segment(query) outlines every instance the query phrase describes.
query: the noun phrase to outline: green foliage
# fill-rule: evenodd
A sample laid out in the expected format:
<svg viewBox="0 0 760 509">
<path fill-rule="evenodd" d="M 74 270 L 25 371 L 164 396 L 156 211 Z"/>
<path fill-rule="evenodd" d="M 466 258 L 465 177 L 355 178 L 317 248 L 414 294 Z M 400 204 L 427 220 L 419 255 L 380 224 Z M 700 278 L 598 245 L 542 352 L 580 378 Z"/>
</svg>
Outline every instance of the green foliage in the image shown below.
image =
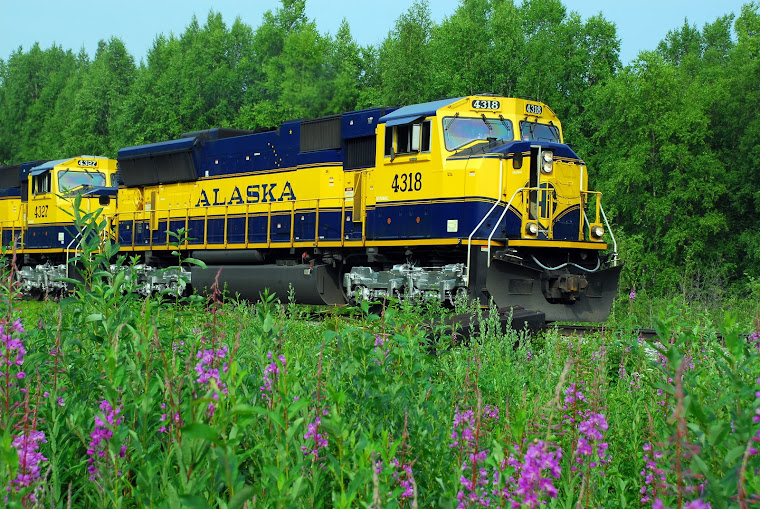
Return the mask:
<svg viewBox="0 0 760 509">
<path fill-rule="evenodd" d="M 527 448 L 543 442 L 561 453 L 554 473 L 544 472 L 557 491 L 537 491 L 550 507 L 602 507 L 634 505 L 650 484 L 638 473 L 650 466 L 644 456 L 653 449 L 664 478 L 654 495 L 669 504 L 700 497 L 718 507 L 737 507 L 760 487 L 755 473 L 760 456 L 753 449 L 757 435 L 758 331 L 745 340 L 731 316 L 722 318 L 722 341 L 705 332 L 705 321 L 676 302 L 657 315 L 658 339 L 646 344 L 624 330 L 580 339 L 562 337 L 550 330 L 537 337 L 502 331 L 497 321 L 485 319 L 466 345 L 429 338 L 420 326 L 445 313 L 435 305 L 393 304 L 373 311 L 367 302 L 350 317 L 321 322 L 299 318 L 299 311 L 264 294 L 257 305 L 222 300 L 217 290 L 208 299 L 170 294 L 136 297 L 130 275 L 136 268 L 117 256 L 118 247 L 100 235 L 104 225 L 98 212 L 80 213 L 76 202 L 74 216 L 83 239 L 81 252 L 71 263 L 80 276 L 69 280 L 71 294 L 60 303 L 19 303 L 10 264 L 0 278 L 0 353 L 3 383 L 0 398 L 0 482 L 11 508 L 38 504 L 58 506 L 138 507 L 161 501 L 168 507 L 356 507 L 450 507 L 471 494 L 503 508 L 511 497 L 522 499 L 510 477 L 519 477 Z M 29 456 L 19 444 L 33 432 L 45 433 L 37 442 L 39 471 L 31 470 Z M 578 422 L 604 419 L 590 456 L 580 446 L 590 436 Z M 486 491 L 469 488 L 471 471 L 476 478 L 486 471 Z M 19 344 L 26 348 L 18 363 Z"/>
<path fill-rule="evenodd" d="M 270 128 L 287 119 L 318 116 L 374 106 L 395 106 L 479 92 L 531 97 L 545 102 L 562 118 L 565 138 L 588 161 L 592 187 L 604 191 L 604 202 L 624 254 L 623 283 L 660 294 L 687 293 L 702 300 L 717 287 L 728 292 L 746 289 L 748 277 L 760 278 L 760 239 L 754 216 L 760 205 L 760 172 L 753 171 L 760 156 L 760 88 L 760 15 L 756 1 L 743 6 L 740 13 L 727 14 L 700 28 L 686 22 L 670 31 L 659 44 L 623 68 L 619 60 L 620 43 L 614 25 L 600 14 L 584 20 L 560 1 L 462 0 L 457 10 L 439 24 L 432 22 L 430 3 L 416 0 L 395 22 L 384 41 L 375 46 L 359 47 L 345 21 L 334 35 L 320 33 L 314 21 L 306 16 L 306 0 L 282 0 L 280 7 L 265 13 L 255 29 L 236 18 L 231 25 L 211 10 L 203 23 L 193 17 L 182 34 L 158 35 L 144 60 L 137 64 L 118 38 L 101 41 L 94 57 L 54 47 L 19 49 L 0 62 L 0 165 L 45 158 L 54 159 L 84 153 L 113 156 L 120 147 L 175 138 L 186 132 L 216 127 Z"/>
</svg>

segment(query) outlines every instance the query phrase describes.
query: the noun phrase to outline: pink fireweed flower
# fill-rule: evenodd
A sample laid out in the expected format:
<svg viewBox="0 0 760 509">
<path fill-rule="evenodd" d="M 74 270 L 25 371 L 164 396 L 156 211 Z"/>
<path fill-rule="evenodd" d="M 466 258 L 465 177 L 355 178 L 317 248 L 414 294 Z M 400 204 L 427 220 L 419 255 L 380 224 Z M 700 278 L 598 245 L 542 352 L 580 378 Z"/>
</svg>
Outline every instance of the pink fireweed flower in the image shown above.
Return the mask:
<svg viewBox="0 0 760 509">
<path fill-rule="evenodd" d="M 592 469 L 608 463 L 611 458 L 607 455 L 608 443 L 604 442 L 604 434 L 608 429 L 608 425 L 605 417 L 602 413 L 583 412 L 583 418 L 578 425 L 578 431 L 580 435 L 577 441 L 575 454 L 577 463 L 583 463 L 587 460 Z"/>
<path fill-rule="evenodd" d="M 13 446 L 17 451 L 19 462 L 17 476 L 11 480 L 10 484 L 17 492 L 24 488 L 32 486 L 40 477 L 40 473 L 41 469 L 40 464 L 48 460 L 39 451 L 39 442 L 46 443 L 44 432 L 32 430 L 15 437 L 13 441 Z M 34 502 L 34 495 L 32 492 L 29 496 L 30 501 Z"/>
<path fill-rule="evenodd" d="M 691 501 L 687 502 L 683 505 L 684 509 L 711 509 L 711 505 L 709 502 L 705 502 L 700 499 L 696 499 Z M 652 507 L 654 509 L 668 509 L 660 498 L 654 500 Z"/>
<path fill-rule="evenodd" d="M 641 495 L 640 502 L 645 503 L 650 502 L 658 493 L 665 489 L 666 476 L 663 469 L 658 465 L 657 461 L 663 458 L 662 452 L 654 449 L 653 445 L 646 442 L 643 446 L 645 467 L 641 470 L 640 474 L 645 482 L 640 491 Z"/>
<path fill-rule="evenodd" d="M 513 474 L 507 481 L 507 485 L 502 491 L 501 495 L 514 507 L 525 507 L 534 508 L 545 503 L 546 498 L 557 498 L 558 491 L 553 483 L 553 479 L 559 479 L 561 472 L 560 461 L 562 457 L 562 449 L 557 447 L 554 451 L 552 445 L 536 439 L 529 446 L 521 460 L 512 455 L 502 464 L 502 470 L 508 465 L 515 469 Z M 519 452 L 515 445 L 515 453 Z"/>
<path fill-rule="evenodd" d="M 182 426 L 183 424 L 179 411 L 170 415 L 166 413 L 162 413 L 160 420 L 162 424 L 158 430 L 159 433 L 168 433 L 171 427 L 177 428 Z M 162 404 L 162 408 L 165 408 L 165 404 Z"/>
<path fill-rule="evenodd" d="M 279 355 L 276 360 L 273 360 L 273 355 L 271 351 L 267 353 L 267 357 L 271 362 L 265 368 L 263 377 L 262 378 L 262 386 L 260 386 L 260 391 L 262 396 L 267 402 L 271 402 L 276 387 L 281 373 L 286 374 L 285 367 L 286 363 L 286 359 L 284 355 Z"/>
<path fill-rule="evenodd" d="M 586 399 L 581 389 L 584 389 L 584 382 L 580 382 L 580 389 L 574 382 L 569 384 L 569 385 L 565 391 L 565 396 L 563 409 L 569 413 L 563 415 L 563 418 L 566 424 L 571 424 L 576 422 L 576 419 L 582 412 L 576 408 L 581 404 L 586 403 Z"/>
<path fill-rule="evenodd" d="M 753 331 L 753 333 L 749 335 L 747 340 L 750 345 L 754 346 L 756 350 L 760 352 L 760 331 Z"/>
<path fill-rule="evenodd" d="M 393 473 L 393 479 L 403 490 L 400 496 L 402 500 L 405 499 L 412 499 L 415 495 L 415 484 L 412 466 L 405 463 L 401 464 L 395 456 L 391 461 L 391 464 L 398 470 Z"/>
<path fill-rule="evenodd" d="M 756 424 L 760 423 L 760 406 L 756 406 L 752 420 L 752 422 Z M 757 429 L 755 433 L 750 440 L 755 444 L 760 443 L 760 429 Z M 749 455 L 757 455 L 760 451 L 756 446 L 750 446 L 749 451 Z M 756 399 L 755 405 L 760 398 L 760 391 L 756 391 L 755 395 Z M 760 377 L 755 381 L 760 385 Z"/>
<path fill-rule="evenodd" d="M 572 456 L 578 464 L 586 464 L 593 469 L 610 462 L 610 458 L 607 453 L 608 443 L 604 442 L 604 434 L 608 428 L 608 424 L 604 415 L 587 409 L 587 400 L 575 383 L 571 383 L 565 391 L 565 404 L 563 408 L 568 413 L 563 416 L 565 424 L 572 425 L 578 436 Z M 578 471 L 578 465 L 574 465 L 571 470 Z M 584 383 L 580 382 L 582 388 Z"/>
<path fill-rule="evenodd" d="M 26 374 L 21 368 L 23 364 L 26 351 L 21 339 L 15 336 L 22 334 L 24 330 L 20 320 L 16 320 L 9 327 L 6 321 L 0 321 L 0 361 L 5 369 L 0 368 L 0 377 L 1 383 L 7 387 L 14 385 L 13 378 L 19 380 L 25 378 Z M 14 374 L 11 372 L 17 370 Z"/>
<path fill-rule="evenodd" d="M 382 334 L 375 334 L 374 351 L 382 358 L 374 359 L 374 362 L 378 365 L 382 365 L 390 354 L 392 345 L 390 341 L 389 336 L 386 332 Z"/>
<path fill-rule="evenodd" d="M 196 383 L 207 386 L 207 391 L 215 387 L 220 390 L 213 390 L 211 396 L 214 401 L 218 401 L 220 397 L 220 392 L 226 395 L 228 392 L 226 385 L 222 380 L 222 374 L 228 372 L 228 366 L 226 359 L 229 352 L 227 345 L 223 345 L 218 349 L 203 349 L 198 351 L 196 355 L 198 361 L 195 366 L 195 371 L 197 375 Z M 216 409 L 215 403 L 213 401 L 208 404 L 207 413 L 209 418 L 213 417 Z M 219 367 L 221 364 L 221 372 Z"/>
<path fill-rule="evenodd" d="M 100 407 L 102 413 L 96 414 L 94 418 L 95 426 L 93 431 L 90 435 L 91 439 L 87 449 L 88 461 L 88 471 L 90 474 L 90 480 L 95 481 L 106 470 L 105 466 L 109 460 L 108 454 L 109 446 L 114 434 L 123 419 L 121 415 L 122 407 L 120 406 L 113 407 L 107 400 L 102 400 Z M 122 446 L 118 454 L 119 458 L 124 458 L 126 454 L 126 446 Z"/>
<path fill-rule="evenodd" d="M 491 495 L 489 491 L 490 475 L 487 469 L 482 467 L 487 458 L 490 451 L 481 444 L 485 430 L 492 427 L 499 419 L 498 407 L 486 405 L 483 409 L 479 426 L 477 417 L 472 409 L 461 411 L 458 406 L 455 410 L 450 448 L 457 448 L 462 460 L 460 482 L 462 488 L 457 494 L 458 508 L 464 508 L 476 505 L 487 506 L 491 505 Z"/>
<path fill-rule="evenodd" d="M 586 402 L 586 399 L 581 389 L 584 389 L 585 382 L 581 382 L 580 389 L 575 382 L 569 384 L 568 388 L 565 391 L 565 399 L 564 397 L 565 408 L 578 402 Z"/>
<path fill-rule="evenodd" d="M 320 452 L 328 447 L 329 443 L 327 434 L 322 431 L 321 424 L 321 417 L 317 416 L 314 420 L 307 425 L 307 433 L 302 437 L 306 440 L 310 442 L 310 445 L 301 446 L 304 456 L 310 456 L 315 461 L 320 460 Z"/>
</svg>

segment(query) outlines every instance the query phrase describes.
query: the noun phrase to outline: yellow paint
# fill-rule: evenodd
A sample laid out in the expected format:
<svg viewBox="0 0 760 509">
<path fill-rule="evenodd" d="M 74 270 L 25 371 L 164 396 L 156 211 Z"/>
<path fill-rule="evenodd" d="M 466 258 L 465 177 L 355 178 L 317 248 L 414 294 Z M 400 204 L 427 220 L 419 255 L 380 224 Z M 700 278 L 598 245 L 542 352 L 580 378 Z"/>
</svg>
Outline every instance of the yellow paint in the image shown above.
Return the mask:
<svg viewBox="0 0 760 509">
<path fill-rule="evenodd" d="M 499 204 L 489 221 L 493 225 L 508 203 L 513 211 L 522 217 L 522 232 L 529 221 L 536 221 L 551 240 L 553 224 L 564 215 L 581 207 L 586 208 L 591 224 L 601 224 L 597 193 L 587 191 L 588 177 L 583 161 L 567 158 L 554 158 L 552 173 L 540 176 L 540 183 L 552 185 L 553 192 L 529 187 L 531 151 L 524 152 L 521 166 L 513 159 L 461 155 L 473 142 L 454 151 L 445 149 L 444 119 L 457 117 L 511 122 L 515 138 L 519 138 L 519 121 L 527 120 L 554 125 L 562 133 L 561 122 L 547 105 L 521 99 L 470 96 L 438 110 L 435 115 L 421 120 L 429 126 L 429 145 L 409 143 L 410 150 L 401 150 L 404 140 L 399 139 L 397 130 L 393 138 L 393 153 L 385 154 L 386 124 L 379 124 L 376 131 L 375 167 L 361 170 L 345 170 L 334 163 L 320 163 L 202 178 L 192 182 L 118 189 L 118 215 L 112 204 L 104 208 L 104 215 L 113 216 L 115 227 L 124 222 L 145 221 L 155 231 L 162 221 L 206 220 L 210 217 L 265 217 L 285 213 L 290 214 L 290 242 L 276 242 L 231 244 L 208 244 L 205 237 L 197 248 L 236 248 L 441 245 L 466 244 L 469 231 L 453 230 L 458 238 L 434 239 L 404 239 L 389 241 L 345 240 L 345 232 L 341 230 L 341 240 L 321 241 L 317 233 L 304 235 L 309 239 L 295 239 L 293 232 L 296 214 L 331 210 L 340 212 L 342 229 L 353 223 L 365 232 L 367 212 L 389 205 L 451 203 L 453 216 L 456 203 L 468 203 Z M 24 218 L 20 200 L 0 199 L 0 229 L 29 224 L 57 224 L 70 222 L 70 217 L 57 209 L 68 204 L 58 196 L 57 177 L 63 170 L 78 171 L 77 160 L 95 160 L 93 169 L 112 175 L 116 168 L 115 160 L 81 157 L 68 160 L 52 169 L 53 185 L 48 193 L 33 193 L 30 180 L 28 218 Z M 587 238 L 588 224 L 580 227 L 577 242 L 538 241 L 524 233 L 522 240 L 509 240 L 509 246 L 557 247 L 571 249 L 604 249 L 607 245 Z M 128 247 L 135 250 L 172 250 L 171 237 L 161 234 L 152 246 Z M 450 221 L 459 220 L 460 229 L 464 223 L 460 217 L 429 217 L 424 221 L 440 221 L 433 229 L 446 232 Z M 491 110 L 471 108 L 474 100 L 499 100 L 499 108 Z M 530 196 L 548 196 L 551 206 L 543 208 L 530 204 Z M 89 198 L 82 201 L 87 210 L 97 209 L 97 198 Z M 45 204 L 49 214 L 43 219 L 32 215 Z M 541 106 L 541 114 L 525 114 L 529 105 Z M 488 245 L 486 240 L 475 240 L 472 244 L 478 246 Z M 494 235 L 493 247 L 504 246 Z"/>
<path fill-rule="evenodd" d="M 560 241 L 539 240 L 523 239 L 509 239 L 506 244 L 510 247 L 537 247 L 542 248 L 547 247 L 569 249 L 584 249 L 603 250 L 607 248 L 606 244 L 602 242 L 582 242 Z"/>
<path fill-rule="evenodd" d="M 72 223 L 73 195 L 69 195 L 69 190 L 76 192 L 76 187 L 67 188 L 66 183 L 73 187 L 89 180 L 87 173 L 102 175 L 106 186 L 111 186 L 112 177 L 116 172 L 117 160 L 91 156 L 78 156 L 63 161 L 40 175 L 30 176 L 27 182 L 28 202 L 22 203 L 19 197 L 11 199 L 3 206 L 4 200 L 0 200 L 0 233 L 9 229 L 20 229 L 22 233 L 20 253 L 48 253 L 61 252 L 67 247 L 46 249 L 27 249 L 23 246 L 28 227 L 54 226 Z M 92 212 L 100 208 L 102 209 L 102 217 L 107 219 L 115 214 L 116 204 L 113 197 L 108 205 L 100 206 L 99 197 L 84 197 L 81 201 L 82 213 Z"/>
</svg>

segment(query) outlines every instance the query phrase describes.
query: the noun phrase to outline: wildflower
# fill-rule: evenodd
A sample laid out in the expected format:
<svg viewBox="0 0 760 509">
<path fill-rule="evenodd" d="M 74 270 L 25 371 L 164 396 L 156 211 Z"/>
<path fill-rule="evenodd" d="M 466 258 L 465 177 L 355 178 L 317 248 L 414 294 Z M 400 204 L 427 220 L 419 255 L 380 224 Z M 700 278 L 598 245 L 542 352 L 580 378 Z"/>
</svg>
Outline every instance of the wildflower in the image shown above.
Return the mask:
<svg viewBox="0 0 760 509">
<path fill-rule="evenodd" d="M 101 472 L 102 464 L 108 460 L 108 451 L 110 442 L 114 435 L 114 431 L 121 424 L 122 420 L 120 414 L 122 410 L 121 406 L 114 407 L 106 400 L 102 400 L 100 407 L 102 414 L 96 414 L 94 418 L 95 424 L 94 430 L 90 435 L 91 439 L 87 449 L 88 461 L 88 471 L 90 474 L 90 480 L 95 481 Z M 119 453 L 119 458 L 124 458 L 126 454 L 126 446 L 121 446 Z"/>
<path fill-rule="evenodd" d="M 583 412 L 583 420 L 579 421 L 578 428 L 579 436 L 576 446 L 576 462 L 580 464 L 587 458 L 589 462 L 589 467 L 592 469 L 607 463 L 611 460 L 607 455 L 608 443 L 604 442 L 604 433 L 609 428 L 605 417 L 602 413 Z"/>
<path fill-rule="evenodd" d="M 609 462 L 611 458 L 607 455 L 608 443 L 604 442 L 604 433 L 608 428 L 608 424 L 604 415 L 584 408 L 587 402 L 585 396 L 575 383 L 571 383 L 565 391 L 565 403 L 564 408 L 568 413 L 563 416 L 565 424 L 573 424 L 578 436 L 573 454 L 576 463 L 581 464 L 587 461 L 590 468 L 596 468 Z M 573 465 L 572 470 L 577 471 L 579 466 Z M 581 381 L 581 388 L 585 385 Z"/>
<path fill-rule="evenodd" d="M 393 477 L 394 479 L 403 490 L 400 496 L 402 500 L 405 499 L 412 499 L 415 495 L 415 484 L 413 472 L 411 465 L 405 463 L 401 464 L 395 456 L 391 462 L 395 468 L 402 470 L 394 472 Z"/>
<path fill-rule="evenodd" d="M 211 396 L 214 401 L 210 401 L 207 410 L 207 414 L 209 418 L 214 416 L 216 406 L 214 402 L 219 400 L 219 392 L 226 395 L 228 392 L 226 384 L 222 382 L 221 374 L 228 372 L 228 365 L 225 361 L 228 353 L 228 347 L 222 344 L 222 347 L 216 350 L 212 348 L 199 350 L 196 355 L 198 361 L 195 366 L 195 371 L 198 376 L 196 380 L 199 384 L 205 384 L 210 388 L 214 388 Z M 221 373 L 218 366 L 221 362 L 222 368 Z"/>
<path fill-rule="evenodd" d="M 753 333 L 749 335 L 747 340 L 749 344 L 754 346 L 756 350 L 760 351 L 760 331 L 754 331 Z"/>
<path fill-rule="evenodd" d="M 565 409 L 567 409 L 568 405 L 571 405 L 579 401 L 586 402 L 586 399 L 582 391 L 577 387 L 576 383 L 572 382 L 565 391 Z M 584 382 L 581 382 L 581 389 L 584 385 Z"/>
<path fill-rule="evenodd" d="M 760 406 L 756 406 L 752 421 L 756 424 L 760 422 Z M 755 434 L 750 440 L 755 443 L 760 443 L 760 429 L 758 429 Z M 758 454 L 759 450 L 755 447 L 750 447 L 749 455 L 754 455 Z M 760 399 L 760 391 L 756 391 L 755 395 L 756 399 Z M 755 381 L 760 385 L 760 377 Z"/>
<path fill-rule="evenodd" d="M 23 334 L 24 330 L 21 324 L 20 320 L 16 320 L 9 328 L 6 323 L 0 322 L 0 354 L 2 361 L 5 366 L 5 370 L 0 371 L 0 378 L 4 378 L 6 387 L 12 386 L 11 377 L 21 380 L 26 376 L 24 371 L 19 369 L 18 373 L 11 375 L 11 368 L 20 368 L 23 364 L 26 351 L 21 339 L 13 335 Z"/>
<path fill-rule="evenodd" d="M 534 508 L 545 503 L 544 498 L 556 498 L 558 493 L 557 489 L 553 484 L 553 479 L 558 479 L 561 474 L 560 461 L 562 457 L 562 449 L 553 450 L 548 443 L 536 439 L 528 448 L 521 460 L 517 459 L 513 453 L 502 465 L 502 469 L 506 468 L 506 464 L 515 468 L 514 474 L 509 478 L 507 485 L 502 491 L 502 495 L 515 507 L 525 507 Z M 514 451 L 518 453 L 516 445 Z"/>
<path fill-rule="evenodd" d="M 489 450 L 483 447 L 479 442 L 485 428 L 497 422 L 499 417 L 498 408 L 486 404 L 481 415 L 482 421 L 478 422 L 474 411 L 470 409 L 462 411 L 457 407 L 455 411 L 450 448 L 459 448 L 460 455 L 465 454 L 461 467 L 460 483 L 463 489 L 457 492 L 458 508 L 465 508 L 475 504 L 486 506 L 490 505 L 490 496 L 488 491 L 489 477 L 489 472 L 480 465 L 487 459 Z"/>
<path fill-rule="evenodd" d="M 685 509 L 711 509 L 711 503 L 705 502 L 700 499 L 696 499 L 686 503 L 684 506 Z"/>
<path fill-rule="evenodd" d="M 575 423 L 577 415 L 582 413 L 575 408 L 581 403 L 585 403 L 586 399 L 583 393 L 580 389 L 584 387 L 584 382 L 581 382 L 579 389 L 575 382 L 569 384 L 568 388 L 565 391 L 564 405 L 563 409 L 569 412 L 563 416 L 563 418 L 567 424 Z"/>
<path fill-rule="evenodd" d="M 282 372 L 286 373 L 285 369 L 286 359 L 284 355 L 278 355 L 277 360 L 273 360 L 273 355 L 271 351 L 267 353 L 267 357 L 271 362 L 265 368 L 262 380 L 263 385 L 260 388 L 262 397 L 270 403 L 274 392 L 274 388 L 277 384 L 281 371 L 280 366 L 282 366 Z"/>
<path fill-rule="evenodd" d="M 695 500 L 687 502 L 683 505 L 684 509 L 711 509 L 711 504 L 700 499 L 695 499 Z M 658 498 L 653 502 L 652 509 L 667 509 L 662 500 Z"/>
<path fill-rule="evenodd" d="M 19 461 L 17 477 L 9 482 L 18 491 L 22 488 L 32 486 L 40 477 L 40 464 L 48 460 L 39 451 L 39 442 L 46 442 L 44 433 L 40 431 L 32 430 L 15 437 L 13 441 L 13 446 L 17 452 Z M 31 502 L 35 501 L 34 492 L 28 496 Z"/>
<path fill-rule="evenodd" d="M 649 502 L 661 490 L 665 488 L 666 477 L 663 469 L 657 464 L 657 460 L 662 459 L 662 452 L 654 449 L 653 445 L 649 443 L 645 443 L 643 447 L 644 453 L 645 468 L 639 474 L 644 478 L 644 484 L 641 488 L 641 496 L 640 501 L 643 503 Z"/>
<path fill-rule="evenodd" d="M 629 295 L 629 300 L 633 301 L 636 299 L 637 293 L 634 288 L 634 290 L 631 291 Z"/>
<path fill-rule="evenodd" d="M 305 456 L 311 456 L 315 462 L 319 459 L 320 451 L 328 447 L 328 437 L 326 433 L 322 432 L 321 427 L 321 417 L 317 416 L 314 421 L 307 425 L 307 432 L 303 438 L 308 441 L 313 441 L 313 446 L 302 446 L 301 448 Z"/>
<path fill-rule="evenodd" d="M 375 359 L 374 362 L 378 365 L 382 365 L 385 361 L 390 353 L 391 349 L 390 341 L 387 333 L 382 334 L 376 334 L 375 339 L 375 351 L 378 355 L 382 356 L 382 359 Z"/>
</svg>

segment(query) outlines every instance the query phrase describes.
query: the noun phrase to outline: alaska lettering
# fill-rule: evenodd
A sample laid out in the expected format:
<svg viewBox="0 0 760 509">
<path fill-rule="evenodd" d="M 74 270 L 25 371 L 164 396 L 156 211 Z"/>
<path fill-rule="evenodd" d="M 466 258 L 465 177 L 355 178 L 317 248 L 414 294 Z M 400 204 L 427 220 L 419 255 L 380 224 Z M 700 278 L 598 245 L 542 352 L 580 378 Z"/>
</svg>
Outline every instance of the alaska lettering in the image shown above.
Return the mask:
<svg viewBox="0 0 760 509">
<path fill-rule="evenodd" d="M 229 196 L 223 195 L 219 187 L 212 189 L 208 192 L 202 188 L 198 201 L 194 207 L 206 206 L 204 207 L 223 205 L 236 205 L 290 201 L 296 201 L 296 196 L 290 183 L 286 181 L 280 190 L 277 184 L 260 184 L 250 185 L 246 187 L 244 196 L 239 187 L 235 186 Z"/>
</svg>

